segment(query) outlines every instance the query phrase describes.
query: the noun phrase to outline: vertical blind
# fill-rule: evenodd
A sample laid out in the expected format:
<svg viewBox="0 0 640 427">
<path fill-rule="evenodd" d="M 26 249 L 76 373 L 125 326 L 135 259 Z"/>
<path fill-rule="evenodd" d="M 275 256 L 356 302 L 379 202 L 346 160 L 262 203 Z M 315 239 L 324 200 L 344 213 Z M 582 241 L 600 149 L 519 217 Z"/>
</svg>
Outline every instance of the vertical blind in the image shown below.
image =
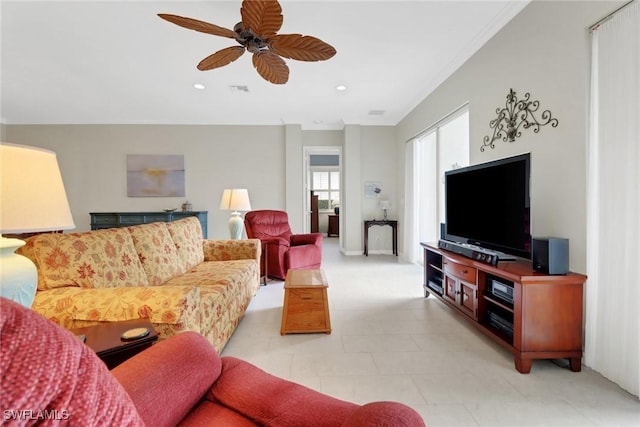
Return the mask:
<svg viewBox="0 0 640 427">
<path fill-rule="evenodd" d="M 638 397 L 640 386 L 640 289 L 638 282 L 638 268 L 640 258 L 640 2 L 635 0 L 592 28 L 591 107 L 588 171 L 587 242 L 587 268 L 588 280 L 586 289 L 585 364 L 611 380 Z"/>
</svg>

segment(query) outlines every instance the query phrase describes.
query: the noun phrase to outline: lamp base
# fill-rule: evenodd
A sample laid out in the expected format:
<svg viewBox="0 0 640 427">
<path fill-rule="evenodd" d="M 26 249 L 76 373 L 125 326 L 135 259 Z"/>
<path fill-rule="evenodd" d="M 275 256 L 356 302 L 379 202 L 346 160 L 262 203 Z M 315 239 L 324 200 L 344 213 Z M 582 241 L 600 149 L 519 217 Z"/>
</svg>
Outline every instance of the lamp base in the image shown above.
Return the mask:
<svg viewBox="0 0 640 427">
<path fill-rule="evenodd" d="M 230 238 L 234 240 L 238 240 L 242 239 L 244 228 L 244 224 L 240 212 L 233 211 L 229 220 L 229 224 Z"/>
<path fill-rule="evenodd" d="M 29 259 L 21 255 L 14 253 L 17 249 L 25 245 L 24 241 L 18 239 L 1 237 L 0 240 L 0 296 L 14 301 L 26 307 L 30 308 L 34 300 L 37 286 L 37 270 L 35 264 Z"/>
</svg>

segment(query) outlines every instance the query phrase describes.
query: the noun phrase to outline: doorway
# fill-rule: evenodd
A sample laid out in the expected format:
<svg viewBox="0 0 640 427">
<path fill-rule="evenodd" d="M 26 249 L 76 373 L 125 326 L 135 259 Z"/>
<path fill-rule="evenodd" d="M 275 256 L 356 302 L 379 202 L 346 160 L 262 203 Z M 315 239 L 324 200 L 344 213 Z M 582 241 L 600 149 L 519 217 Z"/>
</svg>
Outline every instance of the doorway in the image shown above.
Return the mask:
<svg viewBox="0 0 640 427">
<path fill-rule="evenodd" d="M 303 197 L 305 217 L 304 226 L 304 233 L 312 232 L 312 223 L 317 217 L 318 231 L 325 235 L 331 230 L 331 236 L 339 237 L 339 219 L 341 211 L 342 165 L 341 157 L 342 153 L 341 147 L 313 146 L 308 146 L 303 149 L 304 158 L 303 167 L 303 175 L 305 180 Z M 312 191 L 317 197 L 318 209 L 314 212 L 312 208 Z M 329 220 L 332 224 L 333 229 L 329 230 Z"/>
</svg>

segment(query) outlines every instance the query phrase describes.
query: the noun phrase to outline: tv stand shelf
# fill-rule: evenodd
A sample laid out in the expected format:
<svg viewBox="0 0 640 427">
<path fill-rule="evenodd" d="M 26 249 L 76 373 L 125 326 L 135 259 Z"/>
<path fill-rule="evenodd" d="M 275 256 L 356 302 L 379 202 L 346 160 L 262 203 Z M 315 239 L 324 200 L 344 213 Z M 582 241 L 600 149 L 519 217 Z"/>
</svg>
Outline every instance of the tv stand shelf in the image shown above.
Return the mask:
<svg viewBox="0 0 640 427">
<path fill-rule="evenodd" d="M 484 333 L 513 354 L 515 367 L 521 373 L 529 373 L 534 359 L 569 359 L 571 371 L 577 372 L 581 371 L 583 310 L 583 286 L 587 276 L 574 273 L 563 275 L 547 275 L 534 271 L 530 261 L 522 259 L 511 261 L 500 261 L 495 267 L 439 248 L 437 243 L 420 243 L 424 250 L 424 289 L 426 298 L 431 294 L 448 306 L 460 313 Z"/>
</svg>

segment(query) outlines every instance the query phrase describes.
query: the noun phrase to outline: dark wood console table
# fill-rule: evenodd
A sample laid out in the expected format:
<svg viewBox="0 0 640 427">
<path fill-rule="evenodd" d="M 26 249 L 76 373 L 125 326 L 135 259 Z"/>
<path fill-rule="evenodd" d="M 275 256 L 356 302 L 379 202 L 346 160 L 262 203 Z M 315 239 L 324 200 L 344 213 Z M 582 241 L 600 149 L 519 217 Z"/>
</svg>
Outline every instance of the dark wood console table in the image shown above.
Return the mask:
<svg viewBox="0 0 640 427">
<path fill-rule="evenodd" d="M 328 228 L 327 237 L 334 236 L 339 236 L 339 215 L 328 215 Z"/>
<path fill-rule="evenodd" d="M 94 230 L 107 228 L 124 227 L 155 222 L 169 222 L 176 221 L 183 218 L 194 216 L 198 218 L 200 222 L 204 238 L 207 239 L 207 211 L 193 211 L 187 212 L 176 211 L 172 212 L 120 212 L 90 213 L 91 219 L 91 229 Z"/>
<path fill-rule="evenodd" d="M 573 372 L 581 371 L 583 314 L 583 285 L 587 277 L 581 274 L 551 275 L 535 272 L 530 260 L 501 261 L 494 267 L 439 248 L 435 243 L 420 243 L 424 250 L 424 283 L 425 297 L 432 295 L 462 315 L 484 333 L 513 354 L 516 369 L 521 373 L 529 373 L 534 359 L 568 359 Z"/>
<path fill-rule="evenodd" d="M 364 220 L 364 255 L 368 257 L 368 231 L 371 226 L 390 226 L 392 229 L 392 244 L 393 254 L 397 256 L 398 255 L 397 242 L 397 232 L 398 220 Z"/>
</svg>

